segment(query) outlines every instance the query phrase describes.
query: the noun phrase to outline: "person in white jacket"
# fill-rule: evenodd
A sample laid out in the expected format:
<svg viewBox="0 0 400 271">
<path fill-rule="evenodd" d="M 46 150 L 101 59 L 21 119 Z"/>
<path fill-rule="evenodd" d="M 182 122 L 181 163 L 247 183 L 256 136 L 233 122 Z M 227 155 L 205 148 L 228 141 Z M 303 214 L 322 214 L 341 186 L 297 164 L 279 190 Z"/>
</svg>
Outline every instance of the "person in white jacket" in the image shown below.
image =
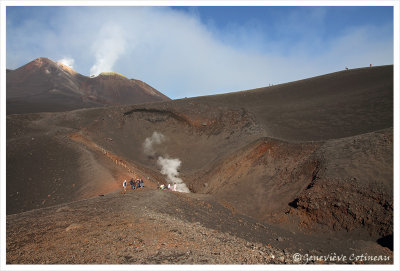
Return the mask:
<svg viewBox="0 0 400 271">
<path fill-rule="evenodd" d="M 123 183 L 124 193 L 126 192 L 127 182 L 125 179 Z"/>
</svg>

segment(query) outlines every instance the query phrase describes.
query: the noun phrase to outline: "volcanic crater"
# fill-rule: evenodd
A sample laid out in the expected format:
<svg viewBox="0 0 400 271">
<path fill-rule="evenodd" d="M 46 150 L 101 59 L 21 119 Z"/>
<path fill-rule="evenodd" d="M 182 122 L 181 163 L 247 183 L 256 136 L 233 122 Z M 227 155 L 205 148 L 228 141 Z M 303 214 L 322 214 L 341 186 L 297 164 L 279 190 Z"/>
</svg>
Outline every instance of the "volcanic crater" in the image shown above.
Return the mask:
<svg viewBox="0 0 400 271">
<path fill-rule="evenodd" d="M 383 255 L 389 258 L 378 263 L 393 263 L 393 66 L 381 66 L 342 71 L 285 84 L 227 94 L 176 100 L 154 101 L 150 103 L 124 104 L 59 112 L 37 112 L 45 101 L 28 113 L 23 110 L 7 115 L 7 262 L 11 264 L 56 263 L 165 264 L 170 263 L 211 264 L 248 263 L 305 263 L 293 259 L 293 253 L 320 255 L 331 253 L 350 255 Z M 158 156 L 179 159 L 182 163 L 178 173 L 192 193 L 181 193 L 157 189 L 160 184 L 168 184 L 157 163 Z M 8 88 L 22 90 L 32 69 L 25 67 L 7 73 L 7 103 L 12 109 L 15 101 Z M 144 153 L 143 144 L 155 131 L 166 137 L 162 143 L 154 145 L 154 156 Z M 132 179 L 144 179 L 145 188 L 122 192 L 122 181 Z M 97 80 L 102 84 L 110 84 L 109 91 L 124 99 L 123 87 L 101 75 Z M 86 89 L 76 80 L 80 77 L 70 71 L 69 75 L 76 92 Z M 348 260 L 347 263 L 377 263 L 372 260 Z M 140 94 L 161 97 L 156 90 Z M 20 80 L 18 84 L 8 83 L 8 77 Z M 42 84 L 40 75 L 35 75 L 38 84 Z M 113 74 L 121 82 L 129 80 Z"/>
</svg>

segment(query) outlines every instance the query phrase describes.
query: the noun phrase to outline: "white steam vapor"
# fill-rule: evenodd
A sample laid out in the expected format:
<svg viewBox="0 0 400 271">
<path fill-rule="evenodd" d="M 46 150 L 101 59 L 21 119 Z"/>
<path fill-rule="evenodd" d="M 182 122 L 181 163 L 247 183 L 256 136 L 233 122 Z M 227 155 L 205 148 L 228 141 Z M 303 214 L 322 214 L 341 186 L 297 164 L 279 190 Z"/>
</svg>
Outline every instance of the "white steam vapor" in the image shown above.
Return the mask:
<svg viewBox="0 0 400 271">
<path fill-rule="evenodd" d="M 176 183 L 176 190 L 179 192 L 184 192 L 188 193 L 190 192 L 188 188 L 181 178 L 179 178 L 179 172 L 178 170 L 182 163 L 180 159 L 176 158 L 168 158 L 168 156 L 164 157 L 163 156 L 159 156 L 157 161 L 157 165 L 161 167 L 160 172 L 164 175 L 166 175 L 166 181 L 171 184 Z M 150 156 L 153 156 L 157 153 L 154 149 L 154 145 L 163 143 L 167 138 L 161 133 L 154 131 L 152 136 L 145 139 L 143 146 L 144 153 Z"/>
<path fill-rule="evenodd" d="M 57 61 L 58 62 L 71 68 L 72 70 L 73 68 L 74 62 L 75 62 L 73 58 L 67 57 L 65 57 Z"/>
<path fill-rule="evenodd" d="M 156 152 L 153 146 L 156 144 L 160 144 L 165 141 L 165 137 L 162 133 L 154 132 L 153 132 L 152 136 L 145 139 L 144 143 L 143 144 L 144 153 L 150 156 L 154 156 Z"/>
<path fill-rule="evenodd" d="M 190 192 L 186 185 L 181 178 L 178 178 L 179 174 L 178 170 L 181 164 L 181 160 L 177 159 L 178 158 L 173 159 L 165 158 L 161 156 L 159 158 L 158 156 L 157 164 L 162 167 L 161 168 L 161 173 L 165 175 L 166 175 L 166 179 L 168 183 L 176 183 L 177 185 L 177 191 L 189 193 Z"/>
<path fill-rule="evenodd" d="M 92 47 L 95 52 L 96 61 L 94 65 L 90 68 L 90 75 L 98 75 L 102 72 L 108 72 L 113 71 L 114 64 L 118 59 L 125 51 L 126 44 L 126 40 L 123 29 L 119 25 L 110 23 L 104 25 L 101 29 L 97 38 L 92 46 Z"/>
</svg>

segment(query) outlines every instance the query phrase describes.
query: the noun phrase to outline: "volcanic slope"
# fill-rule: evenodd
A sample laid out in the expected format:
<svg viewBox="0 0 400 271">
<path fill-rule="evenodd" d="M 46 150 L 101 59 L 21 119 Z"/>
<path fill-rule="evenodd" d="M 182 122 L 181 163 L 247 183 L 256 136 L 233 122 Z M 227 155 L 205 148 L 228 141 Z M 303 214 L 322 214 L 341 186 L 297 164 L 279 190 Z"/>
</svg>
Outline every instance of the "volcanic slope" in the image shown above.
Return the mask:
<svg viewBox="0 0 400 271">
<path fill-rule="evenodd" d="M 99 197 L 7 216 L 7 264 L 251 264 L 342 263 L 393 263 L 393 252 L 370 241 L 346 239 L 316 235 L 311 238 L 306 234 L 287 231 L 275 226 L 261 223 L 244 215 L 233 212 L 208 196 L 192 193 L 188 194 L 149 189 L 145 188 L 134 191 L 129 190 L 126 194 L 112 193 Z M 315 255 L 328 255 L 334 251 L 344 255 L 380 255 L 379 259 L 372 260 L 349 257 L 343 260 L 319 260 L 303 258 L 296 261 L 295 253 Z"/>
<path fill-rule="evenodd" d="M 55 62 L 47 58 L 41 57 L 15 70 L 7 70 L 7 114 L 14 114 L 44 112 L 55 112 L 68 111 L 74 109 L 107 106 L 112 105 L 135 104 L 164 101 L 170 100 L 169 98 L 145 83 L 141 81 L 133 79 L 129 79 L 117 73 L 102 73 L 94 78 L 81 75 L 62 63 Z"/>
<path fill-rule="evenodd" d="M 124 179 L 142 177 L 149 188 L 155 188 L 158 183 L 165 183 L 157 162 L 158 157 L 179 158 L 182 162 L 179 175 L 194 193 L 203 194 L 235 214 L 242 214 L 265 225 L 275 224 L 290 232 L 335 235 L 336 240 L 361 240 L 377 242 L 392 248 L 393 218 L 393 65 L 344 71 L 271 87 L 234 93 L 148 104 L 77 110 L 71 112 L 7 115 L 7 215 L 35 209 L 82 199 L 117 190 Z M 165 141 L 154 146 L 154 156 L 143 153 L 143 142 L 156 131 L 165 135 Z"/>
</svg>

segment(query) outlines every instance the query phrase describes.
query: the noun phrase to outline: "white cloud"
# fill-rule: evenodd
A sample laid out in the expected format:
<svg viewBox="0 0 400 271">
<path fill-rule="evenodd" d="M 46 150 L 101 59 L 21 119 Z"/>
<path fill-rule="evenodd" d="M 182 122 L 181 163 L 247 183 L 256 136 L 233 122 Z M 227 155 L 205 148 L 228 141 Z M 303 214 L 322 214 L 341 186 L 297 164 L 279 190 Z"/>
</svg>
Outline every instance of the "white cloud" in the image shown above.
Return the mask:
<svg viewBox="0 0 400 271">
<path fill-rule="evenodd" d="M 314 21 L 322 24 L 327 10 L 317 8 L 306 21 L 293 28 L 302 17 L 293 13 L 288 19 L 288 25 L 273 25 L 270 29 L 254 28 L 250 26 L 246 32 L 246 24 L 237 31 L 233 28 L 223 37 L 201 22 L 198 16 L 174 10 L 168 7 L 107 7 L 103 8 L 83 7 L 62 8 L 53 16 L 50 11 L 46 16 L 51 17 L 52 28 L 49 28 L 47 22 L 23 21 L 11 31 L 7 31 L 7 63 L 22 65 L 38 56 L 44 56 L 54 59 L 59 59 L 66 55 L 73 56 L 78 72 L 86 75 L 109 71 L 119 72 L 130 78 L 141 79 L 172 98 L 198 96 L 259 87 L 296 80 L 339 70 L 345 66 L 354 67 L 367 66 L 371 63 L 375 65 L 389 64 L 393 63 L 393 40 L 389 38 L 377 38 L 384 29 L 391 29 L 384 26 L 377 28 L 365 26 L 350 29 L 342 35 L 323 40 L 320 36 L 322 29 L 312 31 L 311 26 Z M 294 41 L 271 39 L 266 31 L 280 31 L 290 34 L 292 30 L 302 39 Z M 278 24 L 285 23 L 284 17 Z"/>
</svg>

